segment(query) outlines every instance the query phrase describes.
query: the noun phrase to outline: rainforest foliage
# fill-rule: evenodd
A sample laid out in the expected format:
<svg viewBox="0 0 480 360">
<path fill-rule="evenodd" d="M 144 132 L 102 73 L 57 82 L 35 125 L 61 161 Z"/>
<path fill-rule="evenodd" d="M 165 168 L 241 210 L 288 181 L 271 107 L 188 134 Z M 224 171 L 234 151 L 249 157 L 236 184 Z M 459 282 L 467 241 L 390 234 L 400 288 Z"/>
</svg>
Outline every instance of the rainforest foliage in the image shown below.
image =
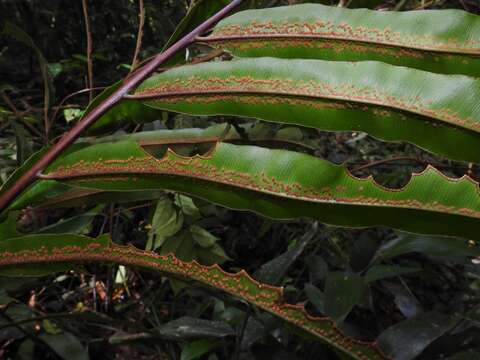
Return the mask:
<svg viewBox="0 0 480 360">
<path fill-rule="evenodd" d="M 480 6 L 476 0 L 329 0 L 319 1 L 249 0 L 172 57 L 99 119 L 48 166 L 0 214 L 0 358 L 11 359 L 307 359 L 361 359 L 480 359 L 480 54 Z M 0 196 L 11 193 L 21 178 L 60 138 L 132 77 L 152 58 L 229 4 L 230 0 L 103 0 L 0 0 Z"/>
</svg>

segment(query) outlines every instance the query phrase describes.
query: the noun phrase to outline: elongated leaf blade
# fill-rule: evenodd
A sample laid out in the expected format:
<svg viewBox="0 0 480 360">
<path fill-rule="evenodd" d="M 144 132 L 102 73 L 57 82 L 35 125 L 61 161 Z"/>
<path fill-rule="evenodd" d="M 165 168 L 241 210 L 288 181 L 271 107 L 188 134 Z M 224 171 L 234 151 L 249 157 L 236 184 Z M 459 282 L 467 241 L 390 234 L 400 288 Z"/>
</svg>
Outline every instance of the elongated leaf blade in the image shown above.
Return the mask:
<svg viewBox="0 0 480 360">
<path fill-rule="evenodd" d="M 394 239 L 382 245 L 377 251 L 373 260 L 376 262 L 411 253 L 420 253 L 429 256 L 453 260 L 454 259 L 464 260 L 469 257 L 476 257 L 480 256 L 480 247 L 474 246 L 467 241 L 445 236 L 420 236 L 412 234 L 404 233 Z"/>
<path fill-rule="evenodd" d="M 396 265 L 375 265 L 368 270 L 365 275 L 365 282 L 373 282 L 387 278 L 393 277 L 415 273 L 421 271 L 421 268 L 411 267 L 404 267 Z"/>
<path fill-rule="evenodd" d="M 211 35 L 201 40 L 215 47 L 225 48 L 236 55 L 253 57 L 262 56 L 271 56 L 287 58 L 309 58 L 342 61 L 355 61 L 374 60 L 441 73 L 480 76 L 480 17 L 463 11 L 455 10 L 397 12 L 377 11 L 362 9 L 350 9 L 325 6 L 318 4 L 302 4 L 259 10 L 249 10 L 240 12 L 225 19 L 218 24 Z"/>
<path fill-rule="evenodd" d="M 382 333 L 377 340 L 380 346 L 392 359 L 405 360 L 413 360 L 429 345 L 435 340 L 453 328 L 460 321 L 454 317 L 436 312 L 429 312 L 404 321 L 389 328 Z"/>
<path fill-rule="evenodd" d="M 316 233 L 318 228 L 316 222 L 311 228 L 307 230 L 302 239 L 294 246 L 276 258 L 262 265 L 254 274 L 255 278 L 263 282 L 273 285 L 279 285 L 287 273 L 288 270 L 303 252 Z"/>
<path fill-rule="evenodd" d="M 158 159 L 147 153 L 134 142 L 122 142 L 93 145 L 64 156 L 47 169 L 45 177 L 49 181 L 59 180 L 77 186 L 113 191 L 123 191 L 155 189 L 161 188 L 190 194 L 230 208 L 253 211 L 272 218 L 285 219 L 300 217 L 310 217 L 331 224 L 356 227 L 382 225 L 422 233 L 446 234 L 478 239 L 478 227 L 480 223 L 480 198 L 478 184 L 469 178 L 449 179 L 430 166 L 422 174 L 414 174 L 409 184 L 402 189 L 393 190 L 380 186 L 371 179 L 359 179 L 350 174 L 345 168 L 305 154 L 282 150 L 273 150 L 252 146 L 243 146 L 220 143 L 206 156 L 182 157 L 169 150 L 164 158 Z"/>
<path fill-rule="evenodd" d="M 51 251 L 53 252 L 56 246 L 62 246 L 70 243 L 79 251 L 90 245 L 90 238 L 78 235 L 66 234 L 57 235 L 53 234 L 46 235 L 40 234 L 38 235 L 22 236 L 4 240 L 0 242 L 0 255 L 4 260 L 11 255 L 22 253 L 26 256 L 34 257 L 41 259 L 44 253 Z M 59 262 L 51 262 L 41 266 L 37 266 L 34 261 L 30 263 L 26 262 L 19 266 L 0 266 L 0 275 L 11 277 L 37 277 L 70 270 L 75 266 Z M 101 238 L 97 241 L 103 241 L 105 244 L 106 238 Z M 43 239 L 51 241 L 43 243 Z"/>
<path fill-rule="evenodd" d="M 353 308 L 360 300 L 362 295 L 365 290 L 366 284 L 362 276 L 355 274 L 350 274 L 343 272 L 331 272 L 327 277 L 325 289 L 325 313 L 333 318 L 337 321 L 343 321 Z"/>
<path fill-rule="evenodd" d="M 32 235 L 21 238 L 17 238 L 0 243 L 0 268 L 12 271 L 20 271 L 22 266 L 37 267 L 57 265 L 66 266 L 70 264 L 89 262 L 116 263 L 141 267 L 174 277 L 196 281 L 220 290 L 250 303 L 301 328 L 353 358 L 359 360 L 367 358 L 375 360 L 386 359 L 373 343 L 359 341 L 346 337 L 337 327 L 332 319 L 326 317 L 322 318 L 314 317 L 308 314 L 303 306 L 286 304 L 283 300 L 283 289 L 260 283 L 251 278 L 244 270 L 232 275 L 224 271 L 217 265 L 209 266 L 203 266 L 196 262 L 184 262 L 171 255 L 159 255 L 155 253 L 137 249 L 132 246 L 121 246 L 113 244 L 108 238 L 104 237 L 93 239 L 72 235 Z"/>
<path fill-rule="evenodd" d="M 146 81 L 137 89 L 136 97 L 157 108 L 196 115 L 235 115 L 257 118 L 273 122 L 288 123 L 330 131 L 362 131 L 387 141 L 407 141 L 431 151 L 455 159 L 480 163 L 480 109 L 477 105 L 477 100 L 480 96 L 480 80 L 461 76 L 447 76 L 375 62 L 350 63 L 315 60 L 291 60 L 268 58 L 259 58 L 199 64 L 181 67 L 152 77 Z"/>
<path fill-rule="evenodd" d="M 180 360 L 189 360 L 200 359 L 202 355 L 208 354 L 210 352 L 215 348 L 220 346 L 221 344 L 219 341 L 215 342 L 211 340 L 204 339 L 202 340 L 198 340 L 191 342 L 185 346 L 182 350 L 181 357 L 180 355 Z"/>
<path fill-rule="evenodd" d="M 123 192 L 120 198 L 116 192 L 82 188 L 73 186 L 67 187 L 56 183 L 39 186 L 32 191 L 28 191 L 12 205 L 12 209 L 21 209 L 28 205 L 44 208 L 73 207 L 113 202 L 122 203 L 159 199 L 162 195 L 162 191 L 139 191 Z M 121 134 L 95 138 L 83 138 L 79 142 L 92 144 L 126 140 L 135 140 L 147 149 L 151 147 L 197 144 L 212 144 L 220 140 L 235 143 L 243 139 L 234 128 L 224 123 L 211 126 L 204 129 L 195 128 L 185 129 L 148 131 L 130 134 Z M 303 135 L 299 129 L 294 127 L 289 127 L 276 131 L 266 123 L 256 123 L 254 124 L 244 124 L 240 126 L 248 136 L 249 142 L 263 144 L 300 148 L 306 151 L 313 151 L 315 148 L 308 139 L 304 139 Z M 10 187 L 18 177 L 18 173 L 9 179 L 5 186 L 0 189 L 0 193 Z M 37 191 L 40 187 L 44 187 L 43 191 Z M 27 168 L 30 164 L 20 169 Z"/>
<path fill-rule="evenodd" d="M 148 237 L 148 241 L 146 246 L 146 250 L 155 250 L 163 245 L 167 238 L 174 235 L 181 230 L 183 223 L 183 213 L 178 211 L 174 205 L 173 200 L 165 196 L 158 200 L 155 211 L 152 218 L 152 227 L 149 232 Z"/>
</svg>

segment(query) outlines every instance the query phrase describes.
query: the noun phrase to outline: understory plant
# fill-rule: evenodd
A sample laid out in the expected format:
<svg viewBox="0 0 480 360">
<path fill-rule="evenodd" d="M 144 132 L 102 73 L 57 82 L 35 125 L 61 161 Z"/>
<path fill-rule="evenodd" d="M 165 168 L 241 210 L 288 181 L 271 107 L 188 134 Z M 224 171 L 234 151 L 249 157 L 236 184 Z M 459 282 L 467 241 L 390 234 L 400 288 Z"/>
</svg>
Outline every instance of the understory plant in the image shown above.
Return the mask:
<svg viewBox="0 0 480 360">
<path fill-rule="evenodd" d="M 480 16 L 458 9 L 406 11 L 383 11 L 310 4 L 244 9 L 223 19 L 239 2 L 197 0 L 192 5 L 162 53 L 136 65 L 123 80 L 103 90 L 79 115 L 70 131 L 23 160 L 0 188 L 0 271 L 4 285 L 9 277 L 66 280 L 57 274 L 80 279 L 103 270 L 111 284 L 101 292 L 94 277 L 90 287 L 113 302 L 114 290 L 123 293 L 113 311 L 120 313 L 135 300 L 127 278 L 149 276 L 149 287 L 159 286 L 154 298 L 142 300 L 156 305 L 156 296 L 176 300 L 186 293 L 191 297 L 181 318 L 173 309 L 163 322 L 155 309 L 156 326 L 126 326 L 108 336 L 108 344 L 178 342 L 181 350 L 156 344 L 159 357 L 189 359 L 254 358 L 355 359 L 473 359 L 479 356 L 479 286 L 480 194 L 477 165 L 480 161 Z M 18 344 L 34 344 L 32 332 L 59 356 L 66 353 L 52 345 L 62 323 L 14 301 L 6 286 L 0 293 L 0 331 L 19 330 Z M 3 33 L 34 47 L 33 42 L 12 24 L 7 24 Z M 64 329 L 64 342 L 80 347 L 83 343 Z M 72 309 L 58 318 L 85 316 L 81 309 Z M 459 299 L 442 298 L 456 286 Z M 89 311 L 96 324 L 103 321 L 99 311 Z M 44 72 L 48 91 L 48 69 Z M 88 356 L 85 349 L 76 356 Z"/>
</svg>

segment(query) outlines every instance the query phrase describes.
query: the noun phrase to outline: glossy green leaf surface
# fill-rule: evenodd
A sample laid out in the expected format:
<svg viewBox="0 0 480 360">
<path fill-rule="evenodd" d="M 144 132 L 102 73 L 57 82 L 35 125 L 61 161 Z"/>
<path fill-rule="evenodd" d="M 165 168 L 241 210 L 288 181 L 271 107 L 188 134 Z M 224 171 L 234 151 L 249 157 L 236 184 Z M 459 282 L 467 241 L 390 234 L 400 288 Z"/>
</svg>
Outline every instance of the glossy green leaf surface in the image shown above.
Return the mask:
<svg viewBox="0 0 480 360">
<path fill-rule="evenodd" d="M 71 333 L 67 332 L 62 332 L 58 334 L 53 334 L 43 333 L 39 335 L 39 339 L 43 342 L 47 343 L 50 348 L 62 359 L 69 360 L 89 360 L 88 349 L 82 344 L 78 338 Z"/>
<path fill-rule="evenodd" d="M 200 40 L 216 47 L 227 49 L 235 55 L 252 57 L 263 56 L 271 56 L 287 58 L 310 58 L 343 61 L 356 61 L 373 60 L 441 73 L 480 76 L 480 16 L 457 10 L 395 12 L 391 11 L 378 11 L 363 9 L 350 9 L 313 4 L 301 4 L 260 10 L 256 9 L 239 12 L 223 20 L 216 26 L 211 35 Z"/>
<path fill-rule="evenodd" d="M 185 346 L 182 350 L 181 357 L 180 355 L 180 360 L 189 360 L 200 359 L 203 355 L 207 354 L 217 347 L 221 345 L 221 343 L 217 341 L 217 342 L 211 341 L 213 340 L 209 340 L 203 339 L 205 340 L 198 340 L 191 342 Z"/>
<path fill-rule="evenodd" d="M 469 178 L 455 179 L 447 178 L 432 167 L 427 168 L 423 173 L 413 175 L 410 183 L 403 188 L 394 190 L 382 187 L 370 179 L 359 179 L 350 174 L 345 168 L 308 155 L 282 150 L 273 150 L 252 146 L 243 146 L 220 143 L 206 156 L 182 157 L 170 151 L 160 160 L 147 153 L 134 141 L 119 142 L 93 145 L 65 155 L 48 168 L 43 177 L 49 181 L 60 181 L 77 186 L 113 191 L 123 191 L 155 189 L 161 188 L 190 194 L 230 208 L 252 211 L 272 218 L 285 219 L 300 217 L 310 217 L 331 224 L 356 227 L 383 225 L 421 233 L 446 234 L 478 239 L 478 227 L 480 223 L 480 198 L 478 184 Z"/>
<path fill-rule="evenodd" d="M 332 272 L 327 275 L 325 290 L 325 313 L 329 316 L 340 322 L 343 321 L 356 304 L 360 301 L 366 286 L 366 284 L 362 276 L 355 274 L 350 274 L 343 272 Z"/>
<path fill-rule="evenodd" d="M 387 329 L 377 339 L 379 345 L 392 359 L 399 360 L 414 360 L 428 345 L 441 336 L 452 329 L 460 320 L 452 316 L 432 311 L 427 313 L 422 314 L 414 318 L 406 320 Z"/>
<path fill-rule="evenodd" d="M 183 212 L 178 211 L 173 202 L 173 200 L 168 197 L 164 196 L 158 200 L 152 219 L 151 228 L 148 234 L 148 239 L 146 247 L 146 250 L 155 250 L 163 245 L 168 237 L 172 236 L 179 232 L 183 225 Z"/>
<path fill-rule="evenodd" d="M 68 266 L 72 264 L 88 262 L 115 263 L 140 267 L 171 276 L 196 281 L 208 286 L 213 287 L 257 306 L 262 309 L 299 327 L 343 352 L 354 359 L 386 359 L 376 347 L 375 343 L 371 343 L 354 340 L 343 335 L 332 320 L 326 317 L 322 318 L 310 316 L 302 305 L 291 305 L 284 302 L 282 288 L 272 286 L 260 283 L 254 280 L 243 270 L 233 275 L 224 271 L 217 265 L 209 266 L 203 266 L 196 262 L 184 262 L 171 255 L 159 255 L 153 252 L 143 251 L 130 246 L 121 246 L 111 243 L 107 236 L 96 239 L 73 235 L 31 235 L 20 238 L 8 240 L 0 243 L 0 269 L 20 271 L 23 266 L 36 266 L 40 269 L 44 266 Z"/>
<path fill-rule="evenodd" d="M 321 290 L 316 287 L 312 285 L 307 283 L 306 285 L 305 283 L 305 292 L 309 300 L 318 311 L 322 313 L 325 313 L 325 295 Z"/>
<path fill-rule="evenodd" d="M 420 315 L 424 312 L 424 308 L 420 302 L 405 283 L 396 283 L 388 282 L 383 284 L 391 295 L 393 296 L 393 301 L 396 307 L 405 318 L 410 319 Z"/>
<path fill-rule="evenodd" d="M 255 278 L 264 283 L 275 285 L 281 285 L 282 280 L 283 280 L 292 264 L 298 259 L 317 232 L 318 228 L 317 224 L 316 224 L 307 230 L 303 237 L 298 243 L 287 250 L 287 251 L 276 258 L 262 265 L 254 274 Z"/>
<path fill-rule="evenodd" d="M 421 268 L 409 267 L 404 267 L 396 265 L 375 265 L 368 270 L 365 275 L 365 280 L 368 282 L 372 282 L 380 280 L 387 278 L 405 275 L 415 273 L 421 271 Z"/>
<path fill-rule="evenodd" d="M 417 253 L 438 258 L 453 260 L 455 259 L 462 260 L 469 257 L 476 257 L 480 256 L 480 247 L 474 243 L 451 237 L 445 236 L 421 236 L 407 233 L 403 233 L 394 239 L 382 245 L 377 251 L 373 260 L 374 262 L 382 261 L 399 256 L 412 253 Z"/>
<path fill-rule="evenodd" d="M 233 115 L 251 117 L 273 122 L 288 123 L 330 131 L 362 131 L 387 141 L 407 141 L 433 152 L 459 160 L 480 162 L 480 109 L 477 105 L 477 100 L 480 96 L 480 80 L 461 76 L 435 74 L 422 71 L 375 62 L 348 63 L 317 60 L 291 60 L 268 58 L 258 58 L 198 64 L 176 68 L 154 76 L 147 80 L 138 88 L 134 97 L 156 108 L 196 115 Z"/>
<path fill-rule="evenodd" d="M 25 236 L 21 236 L 7 239 L 0 241 L 0 253 L 4 260 L 15 253 L 23 252 L 26 257 L 28 254 L 38 256 L 38 250 L 48 250 L 43 245 L 43 239 L 52 239 L 50 245 L 50 250 L 58 246 L 70 243 L 73 245 L 76 241 L 81 246 L 86 246 L 88 243 L 88 238 L 69 234 L 56 235 L 52 234 L 44 235 Z M 0 276 L 13 277 L 36 277 L 48 275 L 54 273 L 67 271 L 73 268 L 74 266 L 67 264 L 56 262 L 52 262 L 39 267 L 33 263 L 26 263 L 21 266 L 0 266 Z"/>
</svg>

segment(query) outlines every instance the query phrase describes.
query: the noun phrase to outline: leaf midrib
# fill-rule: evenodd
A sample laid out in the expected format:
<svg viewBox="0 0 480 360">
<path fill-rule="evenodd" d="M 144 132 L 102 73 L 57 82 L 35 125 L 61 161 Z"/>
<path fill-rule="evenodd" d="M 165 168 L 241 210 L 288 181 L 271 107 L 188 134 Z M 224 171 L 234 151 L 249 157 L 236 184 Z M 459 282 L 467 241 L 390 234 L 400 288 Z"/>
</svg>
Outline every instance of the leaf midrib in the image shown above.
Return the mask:
<svg viewBox="0 0 480 360">
<path fill-rule="evenodd" d="M 268 40 L 273 39 L 308 39 L 319 40 L 324 39 L 335 40 L 339 40 L 352 43 L 361 43 L 373 45 L 380 45 L 391 48 L 397 48 L 427 52 L 441 53 L 446 55 L 450 54 L 461 55 L 472 55 L 480 57 L 480 49 L 470 48 L 461 48 L 463 49 L 420 46 L 413 45 L 408 46 L 401 44 L 390 42 L 376 41 L 364 39 L 353 39 L 337 35 L 317 34 L 303 34 L 299 35 L 295 34 L 270 34 L 240 35 L 226 36 L 228 35 L 216 36 L 215 33 L 207 37 L 197 37 L 197 41 L 209 43 L 233 40 L 260 40 L 264 39 Z"/>
<path fill-rule="evenodd" d="M 372 101 L 374 100 L 364 101 L 353 98 L 346 99 L 339 96 L 320 95 L 297 94 L 274 91 L 265 91 L 237 89 L 211 90 L 176 91 L 169 92 L 155 93 L 155 87 L 144 93 L 139 92 L 134 95 L 128 95 L 126 98 L 138 100 L 154 100 L 164 98 L 193 97 L 204 97 L 221 95 L 228 96 L 239 96 L 243 95 L 250 96 L 260 96 L 265 95 L 292 98 L 322 100 L 320 99 L 333 100 L 343 103 L 366 104 L 387 109 L 394 109 L 398 111 L 418 115 L 427 118 L 436 122 L 440 125 L 446 125 L 445 123 L 457 128 L 461 128 L 475 132 L 480 132 L 480 124 L 472 123 L 465 119 L 459 119 L 474 125 L 473 127 L 463 126 L 442 116 L 434 117 L 427 113 L 420 111 L 416 111 L 412 109 L 401 107 L 379 101 Z"/>
<path fill-rule="evenodd" d="M 418 207 L 402 205 L 390 205 L 386 203 L 373 204 L 359 201 L 343 201 L 338 199 L 328 200 L 314 199 L 302 196 L 293 196 L 283 193 L 267 190 L 269 189 L 260 189 L 246 185 L 241 185 L 219 179 L 215 179 L 202 175 L 179 174 L 173 171 L 151 171 L 147 170 L 139 171 L 129 171 L 112 169 L 107 173 L 101 170 L 97 171 L 79 172 L 75 174 L 67 175 L 55 175 L 55 170 L 50 174 L 42 176 L 43 179 L 52 180 L 87 179 L 94 181 L 96 179 L 107 178 L 112 175 L 128 176 L 143 175 L 169 176 L 201 180 L 210 183 L 214 183 L 229 187 L 240 189 L 272 196 L 276 198 L 280 198 L 309 203 L 326 204 L 334 204 L 346 206 L 358 206 L 382 208 L 389 208 L 393 209 L 398 208 L 406 209 L 416 211 L 423 211 L 435 213 L 441 213 L 456 216 L 467 217 L 475 219 L 479 219 L 480 217 L 463 214 L 436 209 L 430 209 L 427 207 Z M 387 188 L 377 183 L 372 176 L 365 178 L 358 178 L 354 176 L 346 170 L 349 175 L 360 181 L 370 182 L 375 186 L 384 191 L 393 192 L 401 192 L 408 188 L 415 177 L 420 177 L 428 171 L 432 169 L 436 171 L 433 167 L 428 167 L 420 173 L 414 173 L 406 185 L 399 189 L 395 189 Z M 162 160 L 155 159 L 157 162 Z M 168 150 L 173 153 L 171 149 Z"/>
</svg>

